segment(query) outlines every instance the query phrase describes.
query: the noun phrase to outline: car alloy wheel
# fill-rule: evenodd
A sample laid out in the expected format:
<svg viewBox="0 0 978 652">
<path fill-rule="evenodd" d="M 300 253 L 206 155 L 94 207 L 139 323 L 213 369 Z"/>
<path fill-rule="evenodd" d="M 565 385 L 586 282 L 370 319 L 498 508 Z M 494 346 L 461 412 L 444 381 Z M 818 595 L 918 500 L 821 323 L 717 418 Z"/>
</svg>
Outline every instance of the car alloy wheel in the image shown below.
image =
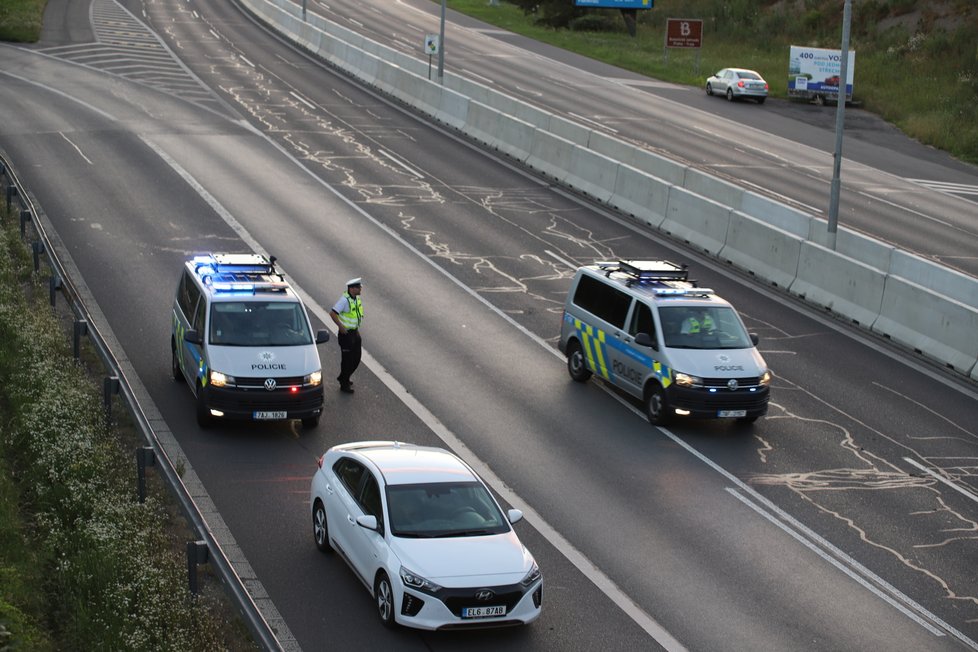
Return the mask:
<svg viewBox="0 0 978 652">
<path fill-rule="evenodd" d="M 327 518 L 326 512 L 322 502 L 317 499 L 313 511 L 313 531 L 315 543 L 318 550 L 325 553 L 333 552 L 329 542 L 329 538 Z"/>
<path fill-rule="evenodd" d="M 378 609 L 378 614 L 385 627 L 393 627 L 395 623 L 394 618 L 394 599 L 393 590 L 387 574 L 382 571 L 378 576 L 375 585 L 375 597 Z"/>
<path fill-rule="evenodd" d="M 727 100 L 732 102 L 734 99 L 733 92 L 729 87 L 726 92 L 726 98 Z"/>
</svg>

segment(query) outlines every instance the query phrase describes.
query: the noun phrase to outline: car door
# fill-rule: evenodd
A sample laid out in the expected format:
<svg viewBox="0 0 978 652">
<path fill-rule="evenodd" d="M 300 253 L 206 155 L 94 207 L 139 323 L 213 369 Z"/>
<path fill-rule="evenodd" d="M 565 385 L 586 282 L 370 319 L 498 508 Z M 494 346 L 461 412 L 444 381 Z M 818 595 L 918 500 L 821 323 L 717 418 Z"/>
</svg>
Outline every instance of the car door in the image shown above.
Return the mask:
<svg viewBox="0 0 978 652">
<path fill-rule="evenodd" d="M 185 369 L 189 377 L 188 381 L 192 383 L 199 377 L 200 362 L 204 355 L 205 350 L 203 344 L 193 344 L 184 342 L 183 350 L 184 354 Z M 190 321 L 189 328 L 197 331 L 199 337 L 203 340 L 206 335 L 204 329 L 205 315 L 207 302 L 203 296 L 201 295 L 196 302 L 193 313 L 190 317 Z"/>
<path fill-rule="evenodd" d="M 354 496 L 359 495 L 363 478 L 366 470 L 360 462 L 348 457 L 342 457 L 333 464 L 333 481 L 327 483 L 326 496 L 326 508 L 328 528 L 331 536 L 342 553 L 352 565 L 353 561 L 351 549 L 356 540 L 351 540 L 351 529 L 347 517 L 355 510 L 356 504 Z"/>
<path fill-rule="evenodd" d="M 364 472 L 360 491 L 350 512 L 347 516 L 347 524 L 350 528 L 350 552 L 351 560 L 364 581 L 370 583 L 375 574 L 380 559 L 386 558 L 382 547 L 386 546 L 384 516 L 380 484 L 369 469 Z M 378 529 L 373 530 L 360 526 L 357 522 L 357 518 L 364 515 L 376 516 Z"/>
<path fill-rule="evenodd" d="M 656 341 L 656 331 L 654 319 L 651 308 L 641 300 L 635 300 L 629 315 L 625 331 L 621 335 L 621 347 L 618 351 L 614 364 L 616 376 L 619 380 L 619 384 L 627 391 L 635 396 L 641 397 L 643 392 L 644 380 L 653 362 L 651 355 L 653 351 L 652 347 L 635 344 L 635 338 L 640 333 L 644 333 L 650 337 L 652 341 Z"/>
</svg>

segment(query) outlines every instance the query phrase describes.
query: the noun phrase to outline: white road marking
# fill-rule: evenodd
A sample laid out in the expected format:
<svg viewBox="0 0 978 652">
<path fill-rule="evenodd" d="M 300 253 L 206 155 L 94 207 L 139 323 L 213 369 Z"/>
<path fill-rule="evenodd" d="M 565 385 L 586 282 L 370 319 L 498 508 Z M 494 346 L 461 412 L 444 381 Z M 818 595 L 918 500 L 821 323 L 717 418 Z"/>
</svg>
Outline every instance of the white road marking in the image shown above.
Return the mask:
<svg viewBox="0 0 978 652">
<path fill-rule="evenodd" d="M 507 503 L 524 512 L 524 518 L 588 579 L 658 643 L 669 652 L 684 652 L 686 648 L 639 606 L 591 561 L 513 491 L 449 429 L 423 405 L 365 349 L 362 353 L 363 364 L 454 452 L 465 460 Z M 461 289 L 480 302 L 538 344 L 559 357 L 559 353 L 541 339 L 494 306 L 476 292 L 463 284 L 397 233 L 342 195 L 302 165 L 295 157 L 252 127 L 251 130 L 272 144 L 314 180 L 367 220 L 371 222 Z M 256 254 L 269 255 L 260 244 L 233 216 L 223 205 L 161 148 L 144 138 L 144 142 L 181 176 L 215 212 Z M 336 335 L 336 326 L 328 316 L 328 309 L 321 306 L 280 267 L 281 272 L 311 312 Z"/>
<path fill-rule="evenodd" d="M 386 158 L 412 175 L 419 179 L 424 178 L 425 175 L 388 151 L 381 149 L 377 149 L 378 153 Z"/>
<path fill-rule="evenodd" d="M 859 575 L 853 570 L 818 547 L 812 542 L 765 510 L 759 505 L 747 498 L 734 488 L 726 488 L 727 492 L 742 502 L 771 523 L 778 527 L 815 553 L 889 604 L 936 636 L 943 637 L 945 633 L 928 623 L 904 606 Z"/>
<path fill-rule="evenodd" d="M 971 500 L 978 503 L 978 496 L 957 485 L 948 479 L 943 477 L 931 469 L 908 457 L 903 457 L 904 461 L 913 466 L 926 473 L 947 486 L 957 491 Z"/>
<path fill-rule="evenodd" d="M 93 165 L 92 161 L 86 156 L 84 154 L 81 149 L 62 132 L 59 132 L 63 139 L 69 143 L 77 152 L 88 164 Z"/>
</svg>

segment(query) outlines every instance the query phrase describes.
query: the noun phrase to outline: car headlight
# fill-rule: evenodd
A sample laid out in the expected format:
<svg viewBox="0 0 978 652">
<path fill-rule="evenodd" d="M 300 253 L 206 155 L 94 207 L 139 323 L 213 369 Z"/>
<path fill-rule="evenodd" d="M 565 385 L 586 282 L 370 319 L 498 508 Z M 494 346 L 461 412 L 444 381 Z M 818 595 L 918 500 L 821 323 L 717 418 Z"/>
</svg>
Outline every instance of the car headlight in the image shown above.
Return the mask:
<svg viewBox="0 0 978 652">
<path fill-rule="evenodd" d="M 541 573 L 536 562 L 534 562 L 530 570 L 520 583 L 522 587 L 526 588 L 530 586 L 534 583 L 541 577 Z"/>
<path fill-rule="evenodd" d="M 303 379 L 303 384 L 307 385 L 316 386 L 320 385 L 322 382 L 322 374 L 321 370 L 319 370 L 307 375 Z"/>
<path fill-rule="evenodd" d="M 769 370 L 765 370 L 761 376 L 759 380 L 759 386 L 767 386 L 771 383 L 772 376 Z"/>
<path fill-rule="evenodd" d="M 703 380 L 699 377 L 681 372 L 674 372 L 674 382 L 678 385 L 684 387 L 695 387 L 703 385 Z"/>
<path fill-rule="evenodd" d="M 209 381 L 212 386 L 219 387 L 223 387 L 227 385 L 233 385 L 237 382 L 234 377 L 217 371 L 211 370 L 209 373 Z"/>
<path fill-rule="evenodd" d="M 402 581 L 407 587 L 427 593 L 434 593 L 440 590 L 442 587 L 402 566 L 399 573 Z"/>
</svg>

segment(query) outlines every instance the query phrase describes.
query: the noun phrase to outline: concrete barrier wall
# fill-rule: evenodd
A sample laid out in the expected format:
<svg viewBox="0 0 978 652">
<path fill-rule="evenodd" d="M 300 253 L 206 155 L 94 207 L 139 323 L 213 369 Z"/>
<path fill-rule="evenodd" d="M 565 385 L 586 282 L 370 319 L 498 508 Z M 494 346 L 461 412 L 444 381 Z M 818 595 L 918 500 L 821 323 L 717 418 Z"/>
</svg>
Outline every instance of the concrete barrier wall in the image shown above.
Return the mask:
<svg viewBox="0 0 978 652">
<path fill-rule="evenodd" d="M 671 186 L 669 190 L 668 206 L 665 218 L 659 227 L 662 231 L 698 248 L 712 255 L 717 255 L 725 244 L 730 217 L 730 208 L 677 186 Z"/>
<path fill-rule="evenodd" d="M 484 85 L 446 72 L 442 85 L 430 78 L 426 61 L 379 44 L 310 12 L 303 23 L 299 4 L 286 0 L 240 0 L 252 12 L 300 44 L 349 73 L 494 149 L 633 217 L 637 222 L 658 228 L 765 281 L 913 349 L 978 380 L 978 321 L 978 281 L 843 227 L 837 232 L 834 251 L 830 249 L 826 223 L 811 215 L 676 162 L 651 151 L 555 115 Z"/>
<path fill-rule="evenodd" d="M 465 134 L 494 150 L 501 152 L 519 161 L 525 161 L 528 154 L 522 144 L 531 143 L 538 132 L 533 126 L 522 122 L 510 116 L 506 116 L 491 108 L 476 102 L 469 102 L 466 124 L 463 129 Z"/>
<path fill-rule="evenodd" d="M 608 204 L 644 224 L 658 228 L 665 219 L 667 213 L 670 184 L 663 180 L 657 179 L 621 163 L 618 167 L 614 193 L 608 200 Z"/>
<path fill-rule="evenodd" d="M 682 186 L 689 191 L 708 198 L 735 210 L 741 209 L 744 190 L 740 187 L 694 168 L 687 168 Z"/>
<path fill-rule="evenodd" d="M 686 167 L 649 150 L 637 147 L 598 131 L 591 131 L 587 145 L 590 149 L 645 173 L 674 185 L 683 186 L 685 177 Z"/>
<path fill-rule="evenodd" d="M 771 226 L 804 239 L 808 239 L 812 229 L 813 218 L 809 214 L 753 192 L 745 191 L 741 198 L 740 211 L 757 219 Z"/>
<path fill-rule="evenodd" d="M 978 308 L 964 304 L 934 293 L 922 286 L 898 277 L 891 276 L 887 278 L 880 315 L 873 325 L 872 330 L 912 349 L 958 372 L 978 380 L 978 372 L 975 368 L 978 363 Z"/>
<path fill-rule="evenodd" d="M 789 290 L 794 295 L 843 317 L 864 328 L 870 328 L 880 313 L 885 279 L 885 273 L 871 266 L 807 240 L 801 247 L 797 275 Z"/>
<path fill-rule="evenodd" d="M 720 259 L 749 274 L 776 287 L 788 289 L 796 278 L 804 239 L 793 233 L 779 229 L 740 211 L 732 211 L 725 244 L 719 254 Z"/>
<path fill-rule="evenodd" d="M 940 294 L 969 306 L 978 306 L 978 282 L 973 278 L 913 254 L 899 250 L 894 250 L 891 257 L 890 274 L 912 281 L 929 290 Z"/>
<path fill-rule="evenodd" d="M 614 192 L 618 173 L 619 163 L 579 145 L 575 144 L 571 151 L 571 158 L 563 182 L 590 197 L 602 203 L 607 203 Z"/>
<path fill-rule="evenodd" d="M 524 162 L 529 166 L 540 173 L 558 182 L 563 182 L 568 173 L 574 149 L 578 147 L 571 142 L 549 133 L 537 129 L 533 131 L 529 155 Z"/>
<path fill-rule="evenodd" d="M 561 116 L 551 114 L 546 130 L 577 145 L 587 148 L 592 130 L 592 129 L 566 119 Z M 600 151 L 595 153 L 600 155 Z"/>
</svg>

